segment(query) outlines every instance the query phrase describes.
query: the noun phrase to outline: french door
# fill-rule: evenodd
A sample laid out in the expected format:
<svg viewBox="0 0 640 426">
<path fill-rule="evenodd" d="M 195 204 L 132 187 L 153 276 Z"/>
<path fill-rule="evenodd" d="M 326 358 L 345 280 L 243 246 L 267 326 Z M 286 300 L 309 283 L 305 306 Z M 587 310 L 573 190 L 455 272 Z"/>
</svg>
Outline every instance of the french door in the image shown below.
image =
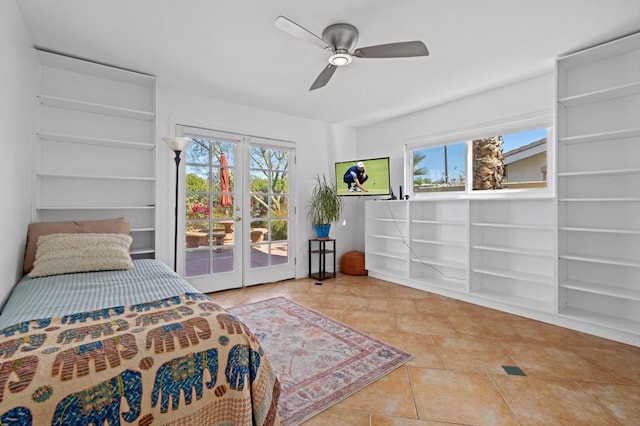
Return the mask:
<svg viewBox="0 0 640 426">
<path fill-rule="evenodd" d="M 290 143 L 177 125 L 177 135 L 192 138 L 193 142 L 184 153 L 184 233 L 178 240 L 185 242 L 178 271 L 200 291 L 209 292 L 280 280 L 294 277 L 295 273 L 293 242 L 294 218 L 293 211 L 288 207 L 294 205 L 292 192 L 294 159 L 294 146 Z"/>
</svg>

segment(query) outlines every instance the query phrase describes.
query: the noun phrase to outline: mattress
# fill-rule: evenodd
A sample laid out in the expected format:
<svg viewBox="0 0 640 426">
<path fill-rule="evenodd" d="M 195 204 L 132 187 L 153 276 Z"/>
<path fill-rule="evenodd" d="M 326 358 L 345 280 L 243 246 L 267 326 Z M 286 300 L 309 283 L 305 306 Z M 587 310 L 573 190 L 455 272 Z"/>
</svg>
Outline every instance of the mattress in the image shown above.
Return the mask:
<svg viewBox="0 0 640 426">
<path fill-rule="evenodd" d="M 166 265 L 156 260 L 144 259 L 133 261 L 133 268 L 129 270 L 122 270 L 69 274 L 37 278 L 29 278 L 25 275 L 15 286 L 0 316 L 0 329 L 25 321 L 42 318 L 62 316 L 78 312 L 89 311 L 116 306 L 131 305 L 153 300 L 158 300 L 185 293 L 200 293 Z"/>
</svg>

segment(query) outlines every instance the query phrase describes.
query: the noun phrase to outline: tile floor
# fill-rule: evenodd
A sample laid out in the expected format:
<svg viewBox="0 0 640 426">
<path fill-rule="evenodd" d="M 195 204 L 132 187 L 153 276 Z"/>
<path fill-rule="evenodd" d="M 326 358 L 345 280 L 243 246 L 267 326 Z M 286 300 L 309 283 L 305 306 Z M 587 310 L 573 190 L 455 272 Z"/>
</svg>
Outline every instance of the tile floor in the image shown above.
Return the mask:
<svg viewBox="0 0 640 426">
<path fill-rule="evenodd" d="M 359 426 L 490 425 L 640 425 L 640 348 L 627 345 L 368 277 L 352 277 L 339 274 L 337 278 L 326 280 L 319 287 L 310 279 L 293 280 L 210 294 L 224 308 L 278 296 L 284 296 L 414 354 L 413 360 L 310 420 L 305 425 Z M 501 366 L 519 367 L 526 375 L 508 375 Z"/>
</svg>

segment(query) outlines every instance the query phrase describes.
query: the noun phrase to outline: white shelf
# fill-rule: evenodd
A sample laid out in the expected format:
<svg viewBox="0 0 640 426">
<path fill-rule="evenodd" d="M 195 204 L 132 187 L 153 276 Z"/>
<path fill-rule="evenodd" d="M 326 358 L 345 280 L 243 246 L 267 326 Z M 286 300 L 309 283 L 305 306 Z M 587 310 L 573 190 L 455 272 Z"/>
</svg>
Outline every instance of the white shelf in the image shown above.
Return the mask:
<svg viewBox="0 0 640 426">
<path fill-rule="evenodd" d="M 440 266 L 458 269 L 462 269 L 466 270 L 467 264 L 464 262 L 455 261 L 437 258 L 433 258 L 425 257 L 416 258 L 413 254 L 410 261 L 426 265 Z"/>
<path fill-rule="evenodd" d="M 155 145 L 151 143 L 147 143 L 128 141 L 110 139 L 80 136 L 59 134 L 46 132 L 39 132 L 38 135 L 42 140 L 92 145 L 111 146 L 115 147 L 136 149 L 145 150 L 151 150 L 155 149 Z"/>
<path fill-rule="evenodd" d="M 640 322 L 609 315 L 603 314 L 589 310 L 582 309 L 575 307 L 567 306 L 560 311 L 559 315 L 578 320 L 583 322 L 606 327 L 632 334 L 638 335 L 638 330 L 640 330 Z"/>
<path fill-rule="evenodd" d="M 368 255 L 372 255 L 384 257 L 394 259 L 398 259 L 404 261 L 408 260 L 407 259 L 407 255 L 405 254 L 394 252 L 390 252 L 378 250 L 374 251 L 368 251 L 367 253 Z"/>
<path fill-rule="evenodd" d="M 383 267 L 379 265 L 375 265 L 377 266 L 368 267 L 368 271 L 371 272 L 375 272 L 383 274 L 390 276 L 402 277 L 406 277 L 407 275 L 407 271 L 405 270 L 386 267 Z"/>
<path fill-rule="evenodd" d="M 627 300 L 640 301 L 640 290 L 633 290 L 621 288 L 600 284 L 578 281 L 565 281 L 559 284 L 560 287 L 565 289 L 589 293 L 597 294 L 605 296 L 619 298 Z"/>
<path fill-rule="evenodd" d="M 150 228 L 134 228 L 130 229 L 130 233 L 134 233 L 151 232 L 155 232 L 156 229 L 152 227 L 148 227 Z"/>
<path fill-rule="evenodd" d="M 561 259 L 577 261 L 589 263 L 595 263 L 612 265 L 629 267 L 633 267 L 640 268 L 640 261 L 629 259 L 616 258 L 584 255 L 567 253 L 568 254 L 560 254 L 558 257 Z"/>
<path fill-rule="evenodd" d="M 580 232 L 603 233 L 623 234 L 627 235 L 640 235 L 640 230 L 632 229 L 622 229 L 606 228 L 584 227 L 565 227 L 563 226 L 558 228 L 559 231 L 572 232 Z"/>
<path fill-rule="evenodd" d="M 398 236 L 394 236 L 378 234 L 374 234 L 372 235 L 368 235 L 368 237 L 373 238 L 386 239 L 403 241 L 404 240 L 403 238 Z"/>
<path fill-rule="evenodd" d="M 474 222 L 470 225 L 478 227 L 489 227 L 504 228 L 521 229 L 544 230 L 554 230 L 554 227 L 550 225 L 545 225 L 523 224 L 512 224 L 500 223 L 478 222 Z"/>
<path fill-rule="evenodd" d="M 467 243 L 466 242 L 456 241 L 448 241 L 438 240 L 424 239 L 414 238 L 416 239 L 411 239 L 411 243 L 415 243 L 433 245 L 437 245 L 457 247 L 466 247 Z"/>
<path fill-rule="evenodd" d="M 471 292 L 486 299 L 511 305 L 518 306 L 538 311 L 547 312 L 553 312 L 555 306 L 551 303 L 542 301 L 535 299 L 507 294 L 485 289 L 478 289 Z"/>
<path fill-rule="evenodd" d="M 78 210 L 76 211 L 85 210 L 151 210 L 155 209 L 155 206 L 38 206 L 35 210 Z"/>
<path fill-rule="evenodd" d="M 36 52 L 40 61 L 41 65 L 54 68 L 61 69 L 77 73 L 91 75 L 105 79 L 119 81 L 123 83 L 135 85 L 149 88 L 153 88 L 157 79 L 153 76 L 97 63 L 85 60 L 62 56 L 58 54 L 36 49 Z"/>
<path fill-rule="evenodd" d="M 422 274 L 419 274 L 411 277 L 414 282 L 421 284 L 425 283 L 431 286 L 437 287 L 449 290 L 452 290 L 460 292 L 467 292 L 467 283 L 466 279 L 462 280 L 457 280 L 441 278 L 437 278 L 430 276 Z"/>
<path fill-rule="evenodd" d="M 155 113 L 147 111 L 143 111 L 125 108 L 116 107 L 109 105 L 80 101 L 73 99 L 44 95 L 40 94 L 38 97 L 42 105 L 52 107 L 68 109 L 85 112 L 108 115 L 131 119 L 147 121 L 152 121 L 155 117 Z"/>
<path fill-rule="evenodd" d="M 406 223 L 406 219 L 386 218 L 369 218 L 369 220 L 380 222 L 387 222 L 394 223 L 392 222 L 398 223 L 398 222 L 402 223 Z"/>
<path fill-rule="evenodd" d="M 114 180 L 137 181 L 141 181 L 154 182 L 156 178 L 150 177 L 143 177 L 121 176 L 106 176 L 78 175 L 68 174 L 46 173 L 37 173 L 36 175 L 41 177 L 54 178 L 69 179 L 92 180 Z"/>
<path fill-rule="evenodd" d="M 636 95 L 640 94 L 640 81 L 627 84 L 621 85 L 605 89 L 568 97 L 557 100 L 560 104 L 566 107 L 573 107 L 610 100 L 616 98 Z"/>
<path fill-rule="evenodd" d="M 584 177 L 593 176 L 612 176 L 619 175 L 640 174 L 640 168 L 633 168 L 629 169 L 619 169 L 605 170 L 589 171 L 567 172 L 561 172 L 557 173 L 557 177 L 577 177 L 586 176 Z"/>
<path fill-rule="evenodd" d="M 640 136 L 640 128 L 634 128 L 630 129 L 625 129 L 612 131 L 578 135 L 558 138 L 558 142 L 569 145 L 569 144 L 588 143 L 603 141 L 610 141 L 631 138 Z"/>
<path fill-rule="evenodd" d="M 553 286 L 552 277 L 544 275 L 528 273 L 512 270 L 488 267 L 480 267 L 478 268 L 472 268 L 472 272 L 489 275 L 518 280 L 531 282 L 548 286 Z"/>
<path fill-rule="evenodd" d="M 640 202 L 640 197 L 591 197 L 589 198 L 560 198 L 559 201 L 562 202 L 612 202 L 610 203 L 617 202 Z"/>
<path fill-rule="evenodd" d="M 437 220 L 429 220 L 413 219 L 410 223 L 423 224 L 448 225 L 462 226 L 466 226 L 467 222 L 465 221 L 459 221 Z"/>
<path fill-rule="evenodd" d="M 509 253 L 528 255 L 534 256 L 545 257 L 554 257 L 554 252 L 547 250 L 541 250 L 529 249 L 511 246 L 506 246 L 488 245 L 484 244 L 482 245 L 472 245 L 470 248 L 482 251 L 491 251 Z"/>
</svg>

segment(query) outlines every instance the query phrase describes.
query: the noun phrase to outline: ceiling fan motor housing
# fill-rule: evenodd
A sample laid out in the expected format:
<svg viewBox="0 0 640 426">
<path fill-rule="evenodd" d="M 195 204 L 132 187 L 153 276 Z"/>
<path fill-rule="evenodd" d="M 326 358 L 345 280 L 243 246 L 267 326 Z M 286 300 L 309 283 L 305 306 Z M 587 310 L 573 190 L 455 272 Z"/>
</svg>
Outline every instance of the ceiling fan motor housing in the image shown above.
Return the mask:
<svg viewBox="0 0 640 426">
<path fill-rule="evenodd" d="M 352 51 L 357 43 L 359 34 L 357 29 L 353 25 L 342 23 L 341 23 L 331 25 L 324 29 L 322 36 L 323 40 L 333 47 L 336 53 L 347 53 Z"/>
</svg>

